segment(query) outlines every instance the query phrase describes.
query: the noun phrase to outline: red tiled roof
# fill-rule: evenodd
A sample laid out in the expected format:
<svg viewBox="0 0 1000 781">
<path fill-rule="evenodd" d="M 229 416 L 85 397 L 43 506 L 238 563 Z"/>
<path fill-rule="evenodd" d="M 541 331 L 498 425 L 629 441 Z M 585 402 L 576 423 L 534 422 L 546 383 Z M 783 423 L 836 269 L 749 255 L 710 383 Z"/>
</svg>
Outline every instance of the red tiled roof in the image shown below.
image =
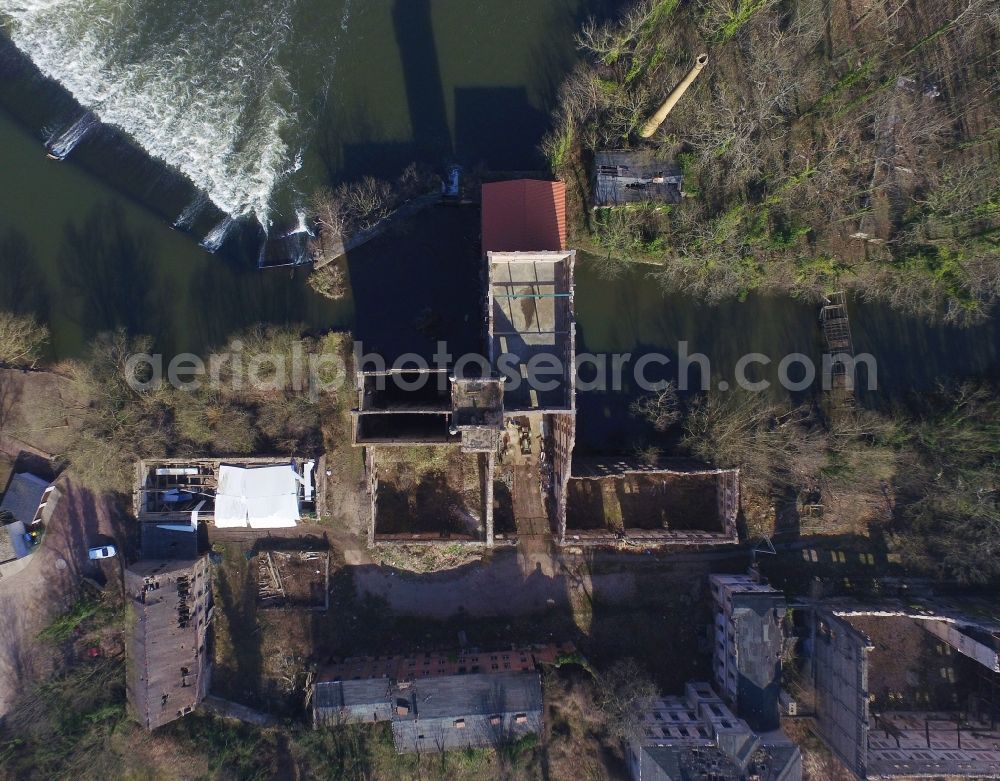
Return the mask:
<svg viewBox="0 0 1000 781">
<path fill-rule="evenodd" d="M 566 249 L 566 192 L 564 183 L 524 179 L 484 184 L 482 188 L 482 235 L 483 251 L 558 251 Z"/>
</svg>

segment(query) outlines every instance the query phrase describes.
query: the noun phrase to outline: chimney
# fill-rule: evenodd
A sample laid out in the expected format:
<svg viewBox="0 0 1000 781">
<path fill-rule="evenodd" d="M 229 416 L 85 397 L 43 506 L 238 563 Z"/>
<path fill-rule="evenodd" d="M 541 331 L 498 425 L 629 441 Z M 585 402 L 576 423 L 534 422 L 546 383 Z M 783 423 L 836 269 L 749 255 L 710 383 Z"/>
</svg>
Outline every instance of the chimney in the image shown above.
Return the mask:
<svg viewBox="0 0 1000 781">
<path fill-rule="evenodd" d="M 659 108 L 640 130 L 641 138 L 650 138 L 657 130 L 670 112 L 708 62 L 708 54 L 701 54 L 696 57 L 695 63 L 683 80 L 678 84 Z"/>
</svg>

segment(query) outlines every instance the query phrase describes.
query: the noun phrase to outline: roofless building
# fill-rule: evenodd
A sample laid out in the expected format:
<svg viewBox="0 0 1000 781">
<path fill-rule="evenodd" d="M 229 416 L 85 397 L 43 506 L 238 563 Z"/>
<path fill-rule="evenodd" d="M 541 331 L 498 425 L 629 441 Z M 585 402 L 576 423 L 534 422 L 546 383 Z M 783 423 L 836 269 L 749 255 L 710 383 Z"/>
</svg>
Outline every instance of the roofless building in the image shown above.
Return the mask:
<svg viewBox="0 0 1000 781">
<path fill-rule="evenodd" d="M 125 569 L 125 587 L 127 598 L 127 635 L 126 682 L 128 703 L 131 714 L 146 729 L 152 730 L 190 713 L 208 694 L 211 674 L 210 628 L 212 616 L 212 589 L 207 557 L 184 561 L 141 560 Z"/>
</svg>

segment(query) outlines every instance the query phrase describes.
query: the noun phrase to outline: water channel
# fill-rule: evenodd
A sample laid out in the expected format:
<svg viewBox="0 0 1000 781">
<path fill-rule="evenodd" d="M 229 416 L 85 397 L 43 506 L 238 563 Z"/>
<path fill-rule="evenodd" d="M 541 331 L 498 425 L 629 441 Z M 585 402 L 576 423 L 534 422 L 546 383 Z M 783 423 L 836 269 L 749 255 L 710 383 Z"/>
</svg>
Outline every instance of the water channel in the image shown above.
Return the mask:
<svg viewBox="0 0 1000 781">
<path fill-rule="evenodd" d="M 538 150 L 558 84 L 574 63 L 572 35 L 587 14 L 611 12 L 614 2 L 577 0 L 302 2 L 212 0 L 191 4 L 101 2 L 111 26 L 85 16 L 95 6 L 77 0 L 36 3 L 0 0 L 0 19 L 41 68 L 131 131 L 140 149 L 107 126 L 94 127 L 81 106 L 0 37 L 0 308 L 36 312 L 52 327 L 54 359 L 80 355 L 93 334 L 117 326 L 154 336 L 161 351 L 203 351 L 253 322 L 300 323 L 311 329 L 353 328 L 377 349 L 425 348 L 440 336 L 460 332 L 477 344 L 478 215 L 471 209 L 432 212 L 351 256 L 354 297 L 333 303 L 309 290 L 303 270 L 256 270 L 254 248 L 235 233 L 215 255 L 198 244 L 230 211 L 247 223 L 259 218 L 271 228 L 292 219 L 316 186 L 369 174 L 393 177 L 412 160 L 439 167 L 450 160 L 502 170 L 536 170 L 542 166 Z M 576 292 L 580 351 L 676 355 L 680 341 L 711 359 L 713 382 L 731 378 L 738 357 L 754 350 L 774 359 L 761 375 L 774 381 L 778 361 L 790 352 L 819 356 L 818 306 L 788 298 L 758 296 L 711 306 L 659 291 L 640 266 L 608 281 L 581 257 Z M 1000 372 L 998 319 L 967 329 L 931 324 L 878 304 L 851 302 L 855 347 L 877 358 L 879 391 L 867 398 L 877 404 L 948 380 Z M 627 409 L 636 389 L 628 384 L 619 392 L 580 394 L 583 443 L 593 449 L 624 447 L 638 433 Z M 68 158 L 61 163 L 47 159 L 45 143 Z M 184 177 L 146 154 L 171 161 Z"/>
</svg>

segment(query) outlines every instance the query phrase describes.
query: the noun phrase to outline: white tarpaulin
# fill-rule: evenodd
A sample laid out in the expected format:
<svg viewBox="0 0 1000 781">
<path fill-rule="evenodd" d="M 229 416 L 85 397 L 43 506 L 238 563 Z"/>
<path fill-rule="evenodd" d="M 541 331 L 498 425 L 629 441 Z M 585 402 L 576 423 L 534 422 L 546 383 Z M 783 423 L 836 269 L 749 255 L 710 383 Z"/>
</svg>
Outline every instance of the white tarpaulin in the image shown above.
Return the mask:
<svg viewBox="0 0 1000 781">
<path fill-rule="evenodd" d="M 278 528 L 295 526 L 300 518 L 298 496 L 299 477 L 291 464 L 256 467 L 220 466 L 215 504 L 215 525 L 220 528 L 246 527 L 257 528 Z"/>
</svg>

